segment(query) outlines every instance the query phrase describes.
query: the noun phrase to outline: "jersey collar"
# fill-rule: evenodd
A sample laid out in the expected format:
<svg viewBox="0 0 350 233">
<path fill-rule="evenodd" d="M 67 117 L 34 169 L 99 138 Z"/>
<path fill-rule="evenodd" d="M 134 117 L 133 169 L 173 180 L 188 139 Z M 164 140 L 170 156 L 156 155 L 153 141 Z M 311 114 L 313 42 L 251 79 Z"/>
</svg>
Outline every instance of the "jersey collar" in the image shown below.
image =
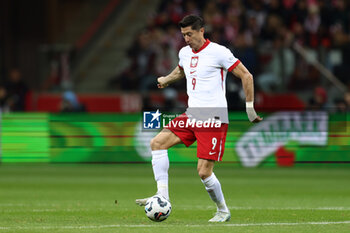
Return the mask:
<svg viewBox="0 0 350 233">
<path fill-rule="evenodd" d="M 202 45 L 200 49 L 196 51 L 192 49 L 193 54 L 194 53 L 198 53 L 208 46 L 210 42 L 210 40 L 208 39 L 206 39 L 206 42 Z"/>
</svg>

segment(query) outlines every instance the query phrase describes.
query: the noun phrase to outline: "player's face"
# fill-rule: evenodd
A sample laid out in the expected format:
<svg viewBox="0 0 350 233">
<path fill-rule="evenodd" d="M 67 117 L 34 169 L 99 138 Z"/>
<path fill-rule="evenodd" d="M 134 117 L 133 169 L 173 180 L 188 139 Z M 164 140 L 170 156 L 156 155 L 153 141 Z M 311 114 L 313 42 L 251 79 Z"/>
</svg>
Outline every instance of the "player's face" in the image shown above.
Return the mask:
<svg viewBox="0 0 350 233">
<path fill-rule="evenodd" d="M 192 49 L 197 50 L 203 45 L 203 40 L 205 43 L 204 34 L 204 28 L 201 28 L 201 29 L 197 31 L 192 29 L 191 26 L 187 26 L 189 27 L 181 28 L 181 32 L 187 45 L 189 45 Z"/>
</svg>

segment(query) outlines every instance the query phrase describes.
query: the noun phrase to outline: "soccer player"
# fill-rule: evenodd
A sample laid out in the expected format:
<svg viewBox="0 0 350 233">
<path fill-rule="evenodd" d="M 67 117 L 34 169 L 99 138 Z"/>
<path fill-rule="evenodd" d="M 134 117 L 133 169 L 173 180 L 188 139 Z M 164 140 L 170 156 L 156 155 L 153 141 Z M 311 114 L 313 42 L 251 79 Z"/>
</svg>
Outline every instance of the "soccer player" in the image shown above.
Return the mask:
<svg viewBox="0 0 350 233">
<path fill-rule="evenodd" d="M 201 17 L 193 15 L 188 15 L 181 20 L 179 25 L 187 46 L 183 47 L 179 52 L 179 65 L 168 75 L 157 79 L 159 88 L 165 88 L 170 84 L 185 77 L 187 81 L 188 107 L 185 113 L 174 119 L 156 136 L 151 140 L 152 158 L 152 163 L 154 175 L 157 185 L 157 195 L 162 195 L 169 200 L 168 185 L 168 174 L 169 162 L 167 149 L 177 144 L 182 143 L 188 147 L 197 140 L 197 155 L 198 159 L 197 170 L 200 177 L 211 199 L 216 203 L 217 211 L 214 217 L 209 220 L 209 222 L 224 222 L 229 221 L 231 217 L 230 212 L 226 204 L 219 180 L 217 178 L 213 172 L 215 161 L 221 161 L 223 155 L 227 129 L 228 127 L 228 118 L 227 103 L 225 95 L 225 82 L 227 72 L 231 72 L 237 77 L 241 79 L 246 99 L 246 112 L 250 121 L 255 123 L 263 120 L 256 113 L 253 106 L 254 94 L 254 90 L 253 77 L 243 64 L 225 47 L 210 41 L 204 38 L 204 23 Z M 215 121 L 215 126 L 209 125 L 210 129 L 201 127 L 205 124 L 194 124 L 193 122 L 206 119 Z M 142 206 L 147 203 L 148 198 L 137 199 L 136 203 Z M 185 123 L 180 124 L 181 120 Z"/>
</svg>

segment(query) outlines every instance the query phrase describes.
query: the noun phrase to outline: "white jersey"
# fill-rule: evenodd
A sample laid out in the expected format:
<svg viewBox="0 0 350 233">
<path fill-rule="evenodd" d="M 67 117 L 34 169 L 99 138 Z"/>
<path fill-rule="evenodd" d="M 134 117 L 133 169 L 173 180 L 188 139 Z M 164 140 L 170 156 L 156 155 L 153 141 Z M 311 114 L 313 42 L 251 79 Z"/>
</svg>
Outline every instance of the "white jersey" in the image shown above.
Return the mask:
<svg viewBox="0 0 350 233">
<path fill-rule="evenodd" d="M 188 106 L 187 114 L 190 109 L 196 109 L 197 112 L 200 107 L 201 109 L 208 109 L 205 114 L 207 118 L 212 118 L 219 119 L 224 123 L 228 123 L 227 102 L 225 94 L 226 92 L 226 75 L 228 71 L 232 71 L 240 62 L 231 52 L 230 50 L 225 47 L 213 42 L 211 42 L 207 39 L 204 45 L 197 51 L 192 50 L 189 45 L 182 48 L 179 53 L 179 67 L 184 70 L 187 82 Z"/>
</svg>

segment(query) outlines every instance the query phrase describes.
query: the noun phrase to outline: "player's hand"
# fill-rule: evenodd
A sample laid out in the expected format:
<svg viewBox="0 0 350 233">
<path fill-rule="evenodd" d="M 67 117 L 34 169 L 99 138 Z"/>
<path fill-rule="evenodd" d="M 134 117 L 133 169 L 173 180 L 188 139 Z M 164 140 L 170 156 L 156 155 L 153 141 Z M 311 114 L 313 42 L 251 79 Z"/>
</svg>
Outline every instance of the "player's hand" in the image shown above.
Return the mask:
<svg viewBox="0 0 350 233">
<path fill-rule="evenodd" d="M 165 83 L 164 80 L 165 77 L 161 76 L 163 77 L 159 77 L 157 80 L 158 84 L 157 83 L 158 88 L 164 88 L 168 86 L 169 85 Z"/>
<path fill-rule="evenodd" d="M 256 119 L 251 122 L 253 123 L 257 123 L 263 120 L 263 118 L 259 116 L 258 116 L 255 118 Z"/>
<path fill-rule="evenodd" d="M 256 114 L 253 104 L 253 102 L 247 102 L 246 105 L 246 110 L 248 117 L 249 121 L 253 123 L 257 123 L 263 120 L 263 118 L 262 118 Z"/>
</svg>

